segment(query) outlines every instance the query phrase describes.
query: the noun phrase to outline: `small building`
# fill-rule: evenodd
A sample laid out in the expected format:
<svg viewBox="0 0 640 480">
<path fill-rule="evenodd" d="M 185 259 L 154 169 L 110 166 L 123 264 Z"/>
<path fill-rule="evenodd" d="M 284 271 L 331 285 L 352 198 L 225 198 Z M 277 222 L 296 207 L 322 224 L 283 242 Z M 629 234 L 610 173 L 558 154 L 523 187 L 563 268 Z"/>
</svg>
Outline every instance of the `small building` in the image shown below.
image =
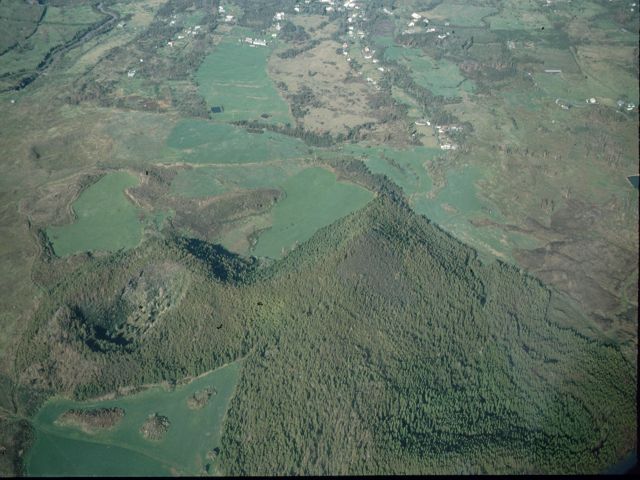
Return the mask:
<svg viewBox="0 0 640 480">
<path fill-rule="evenodd" d="M 128 78 L 133 78 L 135 76 L 136 72 L 136 70 L 134 69 L 132 69 L 127 72 Z"/>
<path fill-rule="evenodd" d="M 411 18 L 413 18 L 415 20 L 421 19 L 422 17 L 421 15 L 415 12 L 411 14 Z"/>
</svg>

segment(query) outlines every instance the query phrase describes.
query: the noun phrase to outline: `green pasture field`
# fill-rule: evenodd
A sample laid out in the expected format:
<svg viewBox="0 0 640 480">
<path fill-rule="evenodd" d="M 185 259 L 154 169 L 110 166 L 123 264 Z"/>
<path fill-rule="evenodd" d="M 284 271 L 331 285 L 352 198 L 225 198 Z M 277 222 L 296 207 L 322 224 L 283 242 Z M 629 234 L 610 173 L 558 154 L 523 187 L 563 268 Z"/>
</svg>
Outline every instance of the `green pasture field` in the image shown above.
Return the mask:
<svg viewBox="0 0 640 480">
<path fill-rule="evenodd" d="M 545 14 L 538 10 L 542 9 L 539 4 L 533 0 L 505 0 L 503 5 L 499 13 L 490 16 L 486 18 L 491 30 L 512 30 L 535 31 L 539 31 L 543 28 L 548 29 L 552 27 Z"/>
<path fill-rule="evenodd" d="M 595 17 L 590 23 L 590 28 L 604 32 L 603 39 L 605 42 L 613 44 L 625 44 L 625 46 L 637 46 L 638 42 L 638 38 L 637 31 L 635 32 L 623 29 L 610 17 L 600 16 L 602 17 Z"/>
<path fill-rule="evenodd" d="M 469 220 L 488 219 L 497 222 L 503 222 L 504 218 L 496 207 L 478 198 L 476 182 L 484 177 L 482 169 L 475 166 L 471 166 L 458 170 L 451 170 L 447 172 L 447 184 L 433 199 L 418 195 L 412 203 L 413 208 L 417 213 L 425 216 L 462 241 L 471 245 L 483 252 L 513 261 L 511 254 L 512 248 L 534 248 L 538 245 L 535 239 L 519 234 L 511 232 L 505 232 L 495 227 L 477 227 L 471 224 Z"/>
<path fill-rule="evenodd" d="M 460 91 L 473 92 L 474 88 L 474 83 L 460 74 L 459 67 L 454 63 L 445 59 L 439 60 L 435 60 L 428 56 L 422 53 L 420 49 L 409 48 L 398 46 L 390 46 L 385 51 L 385 58 L 392 60 L 396 60 L 408 66 L 411 70 L 413 78 L 418 84 L 428 89 L 435 95 L 439 95 L 451 97 L 460 95 Z"/>
<path fill-rule="evenodd" d="M 408 115 L 417 118 L 421 116 L 421 111 L 416 101 L 411 97 L 407 95 L 405 91 L 396 86 L 392 86 L 392 95 L 395 100 L 408 106 Z"/>
<path fill-rule="evenodd" d="M 292 123 L 293 119 L 289 111 L 289 106 L 281 96 L 267 73 L 267 60 L 273 49 L 269 46 L 251 46 L 243 42 L 245 37 L 253 37 L 257 36 L 248 30 L 237 29 L 217 46 L 215 51 L 208 55 L 198 70 L 196 76 L 200 94 L 204 97 L 210 107 L 217 106 L 225 107 L 223 113 L 214 113 L 215 119 L 224 121 L 257 120 L 284 123 Z M 268 39 L 265 35 L 256 35 L 261 39 Z M 264 119 L 263 115 L 270 115 Z"/>
<path fill-rule="evenodd" d="M 562 99 L 579 108 L 587 108 L 586 99 L 593 97 L 597 98 L 600 102 L 611 106 L 615 105 L 615 101 L 624 94 L 631 101 L 637 105 L 638 99 L 638 95 L 637 82 L 634 86 L 632 82 L 622 81 L 607 83 L 596 79 L 592 77 L 585 79 L 583 75 L 559 74 L 553 74 L 539 73 L 534 76 L 538 85 L 547 95 L 552 103 L 557 98 Z"/>
<path fill-rule="evenodd" d="M 430 20 L 437 20 L 438 22 L 447 20 L 454 26 L 483 26 L 482 18 L 497 12 L 496 8 L 471 5 L 467 3 L 441 3 L 431 10 L 422 12 L 424 16 Z"/>
<path fill-rule="evenodd" d="M 47 233 L 56 254 L 61 257 L 80 252 L 99 250 L 113 251 L 123 248 L 130 248 L 136 246 L 142 238 L 142 225 L 138 218 L 138 210 L 125 196 L 123 191 L 138 184 L 138 180 L 130 174 L 125 172 L 109 173 L 96 183 L 85 190 L 73 204 L 73 209 L 77 218 L 72 224 L 48 227 Z"/>
<path fill-rule="evenodd" d="M 315 231 L 364 206 L 373 197 L 372 193 L 358 186 L 337 181 L 335 175 L 323 168 L 309 168 L 288 179 L 282 184 L 286 197 L 275 205 L 272 212 L 273 222 L 272 227 L 261 234 L 252 254 L 256 256 L 276 258 L 282 257 L 286 251 L 311 237 Z"/>
<path fill-rule="evenodd" d="M 80 31 L 87 29 L 89 25 L 99 20 L 101 16 L 92 11 L 89 6 L 66 7 L 53 7 L 49 6 L 43 21 L 35 33 L 22 45 L 8 52 L 0 58 L 0 74 L 32 71 L 44 58 L 51 48 L 69 41 Z M 24 28 L 33 30 L 35 22 Z M 33 12 L 29 12 L 27 18 L 33 18 Z M 36 15 L 34 22 L 38 20 Z M 17 24 L 12 28 L 16 29 Z"/>
<path fill-rule="evenodd" d="M 234 362 L 196 379 L 184 386 L 178 386 L 172 391 L 156 387 L 138 394 L 111 400 L 79 402 L 63 399 L 55 399 L 47 402 L 34 419 L 36 441 L 27 458 L 27 471 L 30 476 L 68 476 L 90 475 L 94 476 L 143 475 L 196 475 L 204 473 L 205 464 L 210 463 L 212 474 L 216 469 L 215 460 L 206 459 L 207 452 L 220 447 L 221 430 L 228 404 L 232 396 L 240 374 L 240 362 Z M 82 408 L 107 408 L 118 407 L 125 410 L 125 417 L 112 429 L 89 434 L 73 426 L 56 425 L 55 420 L 67 410 Z M 170 426 L 164 438 L 157 441 L 146 440 L 138 430 L 148 417 L 155 413 L 169 417 Z M 202 409 L 189 409 L 187 401 L 196 391 L 212 387 L 217 392 Z"/>
<path fill-rule="evenodd" d="M 91 24 L 99 20 L 105 16 L 94 11 L 90 5 L 76 4 L 78 5 L 65 6 L 57 7 L 49 6 L 43 23 L 55 23 L 76 25 L 79 24 Z"/>
<path fill-rule="evenodd" d="M 389 47 L 393 45 L 394 45 L 394 38 L 391 36 L 381 36 L 377 37 L 374 37 L 373 40 L 374 44 L 379 47 Z"/>
<path fill-rule="evenodd" d="M 433 196 L 431 179 L 424 165 L 427 161 L 436 157 L 442 151 L 434 148 L 416 147 L 406 150 L 369 148 L 357 146 L 350 146 L 348 152 L 362 159 L 373 173 L 385 175 L 402 188 L 410 204 L 416 213 L 424 215 L 461 240 L 472 245 L 485 253 L 496 255 L 504 259 L 512 260 L 511 254 L 512 248 L 534 248 L 538 245 L 535 240 L 524 235 L 503 231 L 493 226 L 475 227 L 468 221 L 486 218 L 499 223 L 505 220 L 496 207 L 478 197 L 476 182 L 484 177 L 482 169 L 473 166 L 458 170 L 451 169 L 447 173 L 447 185 Z"/>
<path fill-rule="evenodd" d="M 2 2 L 0 13 L 0 53 L 17 42 L 21 41 L 33 32 L 37 22 L 42 13 L 43 7 L 35 2 L 32 4 L 17 0 L 6 0 Z"/>
<path fill-rule="evenodd" d="M 532 64 L 531 70 L 534 72 L 542 72 L 546 69 L 560 69 L 564 72 L 573 74 L 580 73 L 580 68 L 576 62 L 569 48 L 554 48 L 536 46 L 532 48 L 519 48 L 513 51 L 516 61 L 523 56 L 532 57 L 541 62 Z"/>
<path fill-rule="evenodd" d="M 189 198 L 195 198 L 219 195 L 231 191 L 264 188 L 277 188 L 289 177 L 299 172 L 303 168 L 300 164 L 286 161 L 281 163 L 252 166 L 241 165 L 201 167 L 188 170 L 181 170 L 172 182 L 171 189 L 173 193 Z"/>
<path fill-rule="evenodd" d="M 308 154 L 309 149 L 301 140 L 272 132 L 268 131 L 261 133 L 249 133 L 244 129 L 230 125 L 219 124 L 203 120 L 182 120 L 174 128 L 167 139 L 167 145 L 172 148 L 181 150 L 185 162 L 202 164 L 207 163 L 216 164 L 255 163 L 299 157 Z"/>
<path fill-rule="evenodd" d="M 426 161 L 431 159 L 441 152 L 438 148 L 415 147 L 404 150 L 374 147 L 362 147 L 355 144 L 344 147 L 343 152 L 354 156 L 363 160 L 372 173 L 385 175 L 395 183 L 400 186 L 408 197 L 416 193 L 426 193 L 431 189 L 432 183 L 424 165 Z"/>
</svg>

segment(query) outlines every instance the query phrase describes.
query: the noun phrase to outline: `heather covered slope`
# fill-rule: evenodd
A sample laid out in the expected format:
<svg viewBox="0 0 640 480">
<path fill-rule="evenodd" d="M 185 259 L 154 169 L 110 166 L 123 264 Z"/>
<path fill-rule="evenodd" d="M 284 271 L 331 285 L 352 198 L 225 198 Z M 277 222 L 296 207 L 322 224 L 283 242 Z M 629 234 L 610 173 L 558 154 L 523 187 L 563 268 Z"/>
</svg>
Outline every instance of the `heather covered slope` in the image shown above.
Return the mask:
<svg viewBox="0 0 640 480">
<path fill-rule="evenodd" d="M 49 300 L 44 302 L 16 360 L 20 382 L 31 396 L 36 389 L 46 396 L 56 391 L 86 397 L 137 384 L 198 374 L 240 357 L 246 357 L 238 386 L 226 415 L 219 461 L 226 474 L 540 472 L 596 472 L 608 467 L 635 444 L 635 372 L 633 364 L 562 297 L 519 269 L 498 262 L 482 263 L 476 253 L 400 203 L 381 195 L 366 207 L 325 228 L 280 261 L 262 266 L 205 243 L 181 240 L 150 241 L 128 252 L 83 262 L 59 284 L 51 279 Z"/>
</svg>

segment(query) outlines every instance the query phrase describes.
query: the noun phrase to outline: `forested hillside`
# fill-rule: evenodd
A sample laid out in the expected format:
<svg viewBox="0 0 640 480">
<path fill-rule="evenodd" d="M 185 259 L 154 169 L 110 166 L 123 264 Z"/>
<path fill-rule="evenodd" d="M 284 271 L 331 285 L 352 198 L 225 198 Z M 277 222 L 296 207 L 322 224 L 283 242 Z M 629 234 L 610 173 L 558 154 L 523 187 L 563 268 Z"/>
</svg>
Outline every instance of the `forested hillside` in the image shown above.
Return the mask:
<svg viewBox="0 0 640 480">
<path fill-rule="evenodd" d="M 498 262 L 483 264 L 474 252 L 396 200 L 382 195 L 361 210 L 325 228 L 278 263 L 262 266 L 214 247 L 181 239 L 151 240 L 128 252 L 80 261 L 77 267 L 56 258 L 37 266 L 35 274 L 50 293 L 25 338 L 16 363 L 19 378 L 14 392 L 20 406 L 58 392 L 82 398 L 112 391 L 117 388 L 198 374 L 244 356 L 242 376 L 226 416 L 219 466 L 226 474 L 345 474 L 418 473 L 597 472 L 619 459 L 635 442 L 635 370 L 616 345 L 610 344 L 563 298 L 517 268 Z M 42 275 L 53 270 L 65 273 L 59 277 Z"/>
</svg>

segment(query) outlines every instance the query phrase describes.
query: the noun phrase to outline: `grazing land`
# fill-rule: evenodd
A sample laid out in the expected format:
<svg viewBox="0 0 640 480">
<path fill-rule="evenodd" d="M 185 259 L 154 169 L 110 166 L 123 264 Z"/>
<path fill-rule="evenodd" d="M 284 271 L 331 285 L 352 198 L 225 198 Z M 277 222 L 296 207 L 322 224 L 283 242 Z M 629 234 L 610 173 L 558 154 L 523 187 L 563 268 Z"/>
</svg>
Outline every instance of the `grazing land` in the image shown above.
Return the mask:
<svg viewBox="0 0 640 480">
<path fill-rule="evenodd" d="M 142 226 L 139 222 L 135 206 L 127 199 L 124 190 L 137 184 L 136 178 L 125 172 L 119 172 L 106 175 L 96 183 L 83 192 L 78 199 L 72 206 L 76 217 L 74 224 L 50 227 L 48 231 L 48 235 L 52 242 L 54 250 L 58 256 L 65 256 L 74 253 L 94 250 L 111 251 L 135 246 L 141 239 Z"/>
<path fill-rule="evenodd" d="M 187 120 L 179 123 L 171 132 L 167 140 L 168 146 L 182 153 L 182 160 L 187 163 L 235 164 L 244 163 L 256 163 L 300 157 L 307 154 L 308 148 L 301 140 L 268 131 L 262 132 L 250 133 L 241 128 L 225 124 L 219 124 L 201 120 Z"/>
<path fill-rule="evenodd" d="M 191 475 L 201 473 L 208 462 L 206 453 L 220 446 L 221 423 L 238 379 L 240 365 L 232 364 L 172 389 L 154 387 L 137 394 L 117 399 L 79 403 L 60 400 L 47 403 L 35 419 L 38 438 L 29 457 L 26 471 L 31 475 L 121 475 L 127 472 L 167 474 L 173 472 Z M 69 411 L 76 412 L 78 407 L 93 410 L 115 410 L 123 412 L 118 423 L 107 430 L 101 429 L 88 432 L 72 428 L 72 422 L 59 422 L 54 419 L 62 411 L 64 417 L 69 417 Z M 188 401 L 200 392 L 214 389 L 218 393 L 197 409 L 188 407 Z"/>
<path fill-rule="evenodd" d="M 337 182 L 333 174 L 321 168 L 310 168 L 286 180 L 282 185 L 286 197 L 273 208 L 273 225 L 258 237 L 258 241 L 252 253 L 257 256 L 263 256 L 273 258 L 279 258 L 296 245 L 310 238 L 314 232 L 366 204 L 372 197 L 371 193 L 357 186 Z"/>
<path fill-rule="evenodd" d="M 278 92 L 266 71 L 267 61 L 271 48 L 247 44 L 246 38 L 253 38 L 255 34 L 249 30 L 237 30 L 221 42 L 216 50 L 205 58 L 196 75 L 199 92 L 211 108 L 222 107 L 222 111 L 214 114 L 216 119 L 223 121 L 258 120 L 264 115 L 268 121 L 286 123 L 292 121 L 287 104 Z"/>
</svg>

